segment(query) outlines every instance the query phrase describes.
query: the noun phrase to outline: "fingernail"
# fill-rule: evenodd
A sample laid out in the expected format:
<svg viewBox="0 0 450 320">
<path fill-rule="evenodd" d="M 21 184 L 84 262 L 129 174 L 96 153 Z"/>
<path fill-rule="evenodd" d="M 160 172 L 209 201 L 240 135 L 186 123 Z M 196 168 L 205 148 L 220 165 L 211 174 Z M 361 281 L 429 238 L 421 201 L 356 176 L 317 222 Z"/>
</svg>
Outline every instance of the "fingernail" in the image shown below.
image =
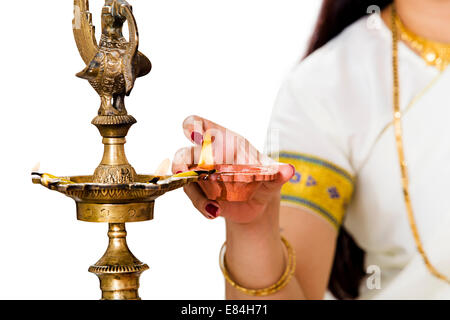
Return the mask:
<svg viewBox="0 0 450 320">
<path fill-rule="evenodd" d="M 219 207 L 214 204 L 210 203 L 206 205 L 205 210 L 211 215 L 215 218 L 217 218 L 219 215 Z"/>
<path fill-rule="evenodd" d="M 294 166 L 291 164 L 288 165 L 291 167 L 293 175 L 294 173 L 295 175 L 296 170 Z"/>
<path fill-rule="evenodd" d="M 203 142 L 203 135 L 201 133 L 194 131 L 191 134 L 191 140 L 195 143 L 199 145 L 201 145 Z"/>
<path fill-rule="evenodd" d="M 178 174 L 182 173 L 182 171 L 178 171 L 174 174 Z"/>
</svg>

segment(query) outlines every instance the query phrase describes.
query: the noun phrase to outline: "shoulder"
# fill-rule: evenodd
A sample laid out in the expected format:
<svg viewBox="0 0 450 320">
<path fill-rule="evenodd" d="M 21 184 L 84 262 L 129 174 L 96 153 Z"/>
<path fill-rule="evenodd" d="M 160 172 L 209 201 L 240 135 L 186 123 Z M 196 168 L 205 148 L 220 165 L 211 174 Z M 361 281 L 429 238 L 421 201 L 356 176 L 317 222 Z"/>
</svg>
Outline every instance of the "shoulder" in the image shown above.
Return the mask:
<svg viewBox="0 0 450 320">
<path fill-rule="evenodd" d="M 383 25 L 376 28 L 370 27 L 368 18 L 364 17 L 348 27 L 338 36 L 316 51 L 295 67 L 289 75 L 287 79 L 292 89 L 297 89 L 304 88 L 300 90 L 315 93 L 323 92 L 323 89 L 333 88 L 344 81 L 355 81 L 363 76 L 370 76 L 380 63 L 390 62 L 390 42 L 389 36 L 386 31 L 386 26 Z"/>
<path fill-rule="evenodd" d="M 295 67 L 288 75 L 284 85 L 284 90 L 289 92 L 296 105 L 308 114 L 319 114 L 322 122 L 326 113 L 329 119 L 342 128 L 355 130 L 364 124 L 357 125 L 360 119 L 367 118 L 367 113 L 376 113 L 380 112 L 375 103 L 369 101 L 378 101 L 380 96 L 384 96 L 390 84 L 388 80 L 391 61 L 391 50 L 390 31 L 384 24 L 372 28 L 367 16 L 352 24 L 334 39 L 316 51 Z"/>
</svg>

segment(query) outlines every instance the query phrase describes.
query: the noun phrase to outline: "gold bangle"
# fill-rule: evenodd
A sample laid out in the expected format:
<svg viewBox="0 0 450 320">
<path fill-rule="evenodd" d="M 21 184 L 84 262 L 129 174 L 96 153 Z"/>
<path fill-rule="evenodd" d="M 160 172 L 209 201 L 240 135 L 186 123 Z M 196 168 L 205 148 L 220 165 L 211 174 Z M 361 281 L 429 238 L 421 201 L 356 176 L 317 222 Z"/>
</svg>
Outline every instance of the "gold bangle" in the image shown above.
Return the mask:
<svg viewBox="0 0 450 320">
<path fill-rule="evenodd" d="M 231 277 L 227 269 L 226 264 L 225 258 L 226 248 L 226 241 L 222 247 L 220 253 L 219 263 L 224 277 L 231 286 L 247 295 L 254 296 L 267 296 L 275 293 L 279 291 L 285 287 L 290 281 L 292 277 L 295 272 L 296 266 L 296 261 L 295 252 L 293 248 L 287 240 L 282 236 L 281 239 L 287 250 L 288 254 L 288 259 L 287 266 L 285 271 L 277 283 L 274 284 L 269 287 L 260 289 L 251 289 L 245 288 L 236 283 Z"/>
</svg>

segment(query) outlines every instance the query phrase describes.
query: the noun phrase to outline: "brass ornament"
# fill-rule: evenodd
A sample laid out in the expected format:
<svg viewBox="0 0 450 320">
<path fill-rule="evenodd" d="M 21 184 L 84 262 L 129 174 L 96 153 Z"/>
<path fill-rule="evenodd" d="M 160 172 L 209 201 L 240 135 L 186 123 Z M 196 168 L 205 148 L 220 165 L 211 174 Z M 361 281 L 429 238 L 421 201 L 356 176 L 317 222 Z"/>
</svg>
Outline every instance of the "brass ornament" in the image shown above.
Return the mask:
<svg viewBox="0 0 450 320">
<path fill-rule="evenodd" d="M 130 94 L 136 79 L 150 73 L 151 63 L 138 49 L 138 30 L 131 6 L 124 0 L 106 0 L 102 12 L 102 34 L 100 42 L 97 44 L 88 0 L 74 0 L 74 9 L 73 32 L 80 54 L 87 67 L 76 75 L 89 81 L 101 98 L 101 104 L 98 114 L 92 121 L 103 137 L 104 151 L 101 163 L 92 175 L 64 177 L 32 172 L 32 181 L 72 198 L 76 203 L 78 221 L 109 223 L 109 246 L 103 257 L 88 270 L 98 276 L 102 293 L 102 299 L 140 299 L 138 292 L 140 274 L 149 267 L 133 256 L 126 243 L 125 223 L 152 220 L 154 215 L 154 203 L 159 196 L 207 176 L 207 173 L 175 176 L 138 175 L 126 158 L 124 146 L 129 129 L 137 121 L 126 110 L 124 102 L 126 96 Z M 123 23 L 128 23 L 129 42 L 122 36 Z"/>
<path fill-rule="evenodd" d="M 102 32 L 99 45 L 95 38 L 95 29 L 92 23 L 88 0 L 74 0 L 75 8 L 78 6 L 80 15 L 75 17 L 73 22 L 75 39 L 82 59 L 87 65 L 85 69 L 77 74 L 78 77 L 88 80 L 101 98 L 101 104 L 98 114 L 102 116 L 128 115 L 125 106 L 125 97 L 130 94 L 137 77 L 141 77 L 149 73 L 151 69 L 151 64 L 148 58 L 138 51 L 139 41 L 138 28 L 130 5 L 124 0 L 106 0 L 102 12 Z M 124 22 L 128 22 L 129 36 L 129 41 L 126 40 L 122 33 Z M 74 9 L 77 15 L 78 9 Z"/>
</svg>

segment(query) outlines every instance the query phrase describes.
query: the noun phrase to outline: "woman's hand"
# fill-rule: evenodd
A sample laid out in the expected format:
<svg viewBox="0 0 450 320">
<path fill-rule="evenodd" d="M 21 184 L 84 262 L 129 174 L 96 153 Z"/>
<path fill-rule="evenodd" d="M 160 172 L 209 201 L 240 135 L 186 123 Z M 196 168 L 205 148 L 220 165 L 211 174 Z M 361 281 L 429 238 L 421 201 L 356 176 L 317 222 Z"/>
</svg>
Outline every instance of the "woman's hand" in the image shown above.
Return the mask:
<svg viewBox="0 0 450 320">
<path fill-rule="evenodd" d="M 271 201 L 275 201 L 279 203 L 278 199 L 282 185 L 291 179 L 295 172 L 293 166 L 276 162 L 260 153 L 243 137 L 213 122 L 197 116 L 190 116 L 183 123 L 184 134 L 196 146 L 180 149 L 175 155 L 172 168 L 173 172 L 188 171 L 191 166 L 196 165 L 200 157 L 203 140 L 208 134 L 211 138 L 214 160 L 214 164 L 237 164 L 266 165 L 278 169 L 278 176 L 276 180 L 271 182 L 262 182 L 253 197 L 246 202 L 213 201 L 206 198 L 200 187 L 196 184 L 191 184 L 185 187 L 184 190 L 195 206 L 206 218 L 213 219 L 222 215 L 227 221 L 240 224 L 253 222 L 265 211 Z M 203 183 L 212 184 L 208 187 L 214 188 L 214 181 L 207 181 Z"/>
<path fill-rule="evenodd" d="M 174 173 L 191 169 L 200 158 L 203 141 L 212 136 L 213 157 L 216 164 L 245 164 L 270 166 L 278 169 L 278 177 L 275 181 L 261 183 L 253 197 L 245 202 L 214 201 L 207 199 L 198 184 L 186 185 L 185 191 L 197 209 L 206 217 L 210 219 L 222 216 L 226 219 L 226 265 L 234 281 L 244 288 L 268 288 L 279 281 L 287 266 L 286 251 L 280 239 L 282 228 L 283 233 L 297 253 L 297 266 L 295 274 L 285 288 L 265 298 L 274 299 L 289 299 L 322 298 L 324 293 L 334 252 L 335 232 L 323 219 L 298 208 L 284 207 L 280 208 L 280 190 L 283 184 L 290 180 L 296 171 L 291 165 L 278 163 L 260 153 L 243 137 L 212 122 L 197 116 L 190 116 L 183 123 L 184 134 L 195 146 L 179 150 L 176 154 L 173 163 Z M 232 287 L 227 281 L 226 288 L 226 299 L 260 299 L 261 297 L 250 296 Z M 206 180 L 212 189 L 217 182 Z"/>
</svg>

